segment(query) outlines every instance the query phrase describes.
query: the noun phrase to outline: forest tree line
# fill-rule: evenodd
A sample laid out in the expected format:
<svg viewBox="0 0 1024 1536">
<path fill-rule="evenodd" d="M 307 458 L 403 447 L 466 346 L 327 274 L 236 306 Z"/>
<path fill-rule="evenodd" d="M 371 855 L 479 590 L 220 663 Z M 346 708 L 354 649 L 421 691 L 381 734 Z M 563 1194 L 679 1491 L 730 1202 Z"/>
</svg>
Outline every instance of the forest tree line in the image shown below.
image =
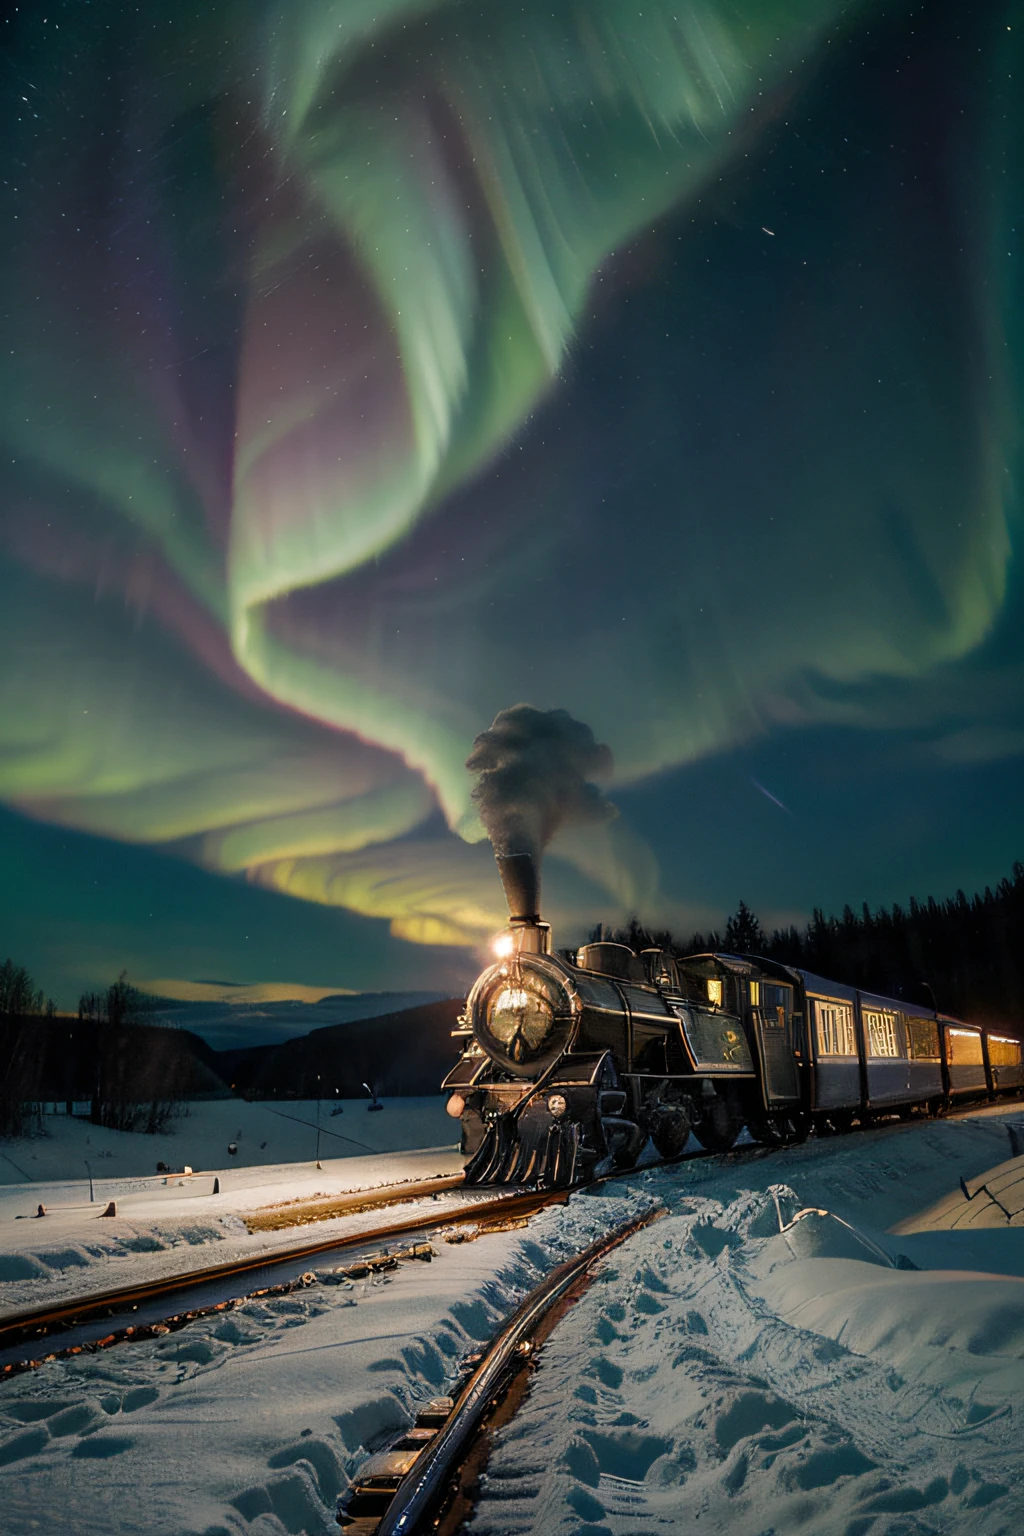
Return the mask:
<svg viewBox="0 0 1024 1536">
<path fill-rule="evenodd" d="M 898 904 L 871 910 L 865 903 L 858 914 L 848 904 L 839 917 L 815 909 L 807 926 L 766 931 L 753 911 L 742 900 L 722 931 L 697 932 L 682 940 L 665 931 L 651 932 L 634 917 L 626 927 L 604 935 L 637 948 L 658 944 L 679 956 L 714 951 L 760 955 L 859 988 L 916 1002 L 965 1019 L 1019 1029 L 1024 1020 L 1024 863 L 1017 861 L 1008 878 L 968 898 L 962 890 L 944 901 L 911 899 L 906 909 Z"/>
<path fill-rule="evenodd" d="M 163 1130 L 186 1092 L 196 1088 L 197 1066 L 184 1033 L 147 1022 L 147 1014 L 156 1003 L 121 977 L 105 989 L 82 995 L 76 1020 L 57 1016 L 55 1005 L 35 985 L 27 971 L 8 960 L 0 968 L 0 1137 L 22 1135 L 29 1124 L 33 1106 L 42 1100 L 63 1102 L 69 1114 L 73 1103 L 88 1101 L 91 1122 L 113 1129 L 154 1133 Z"/>
</svg>

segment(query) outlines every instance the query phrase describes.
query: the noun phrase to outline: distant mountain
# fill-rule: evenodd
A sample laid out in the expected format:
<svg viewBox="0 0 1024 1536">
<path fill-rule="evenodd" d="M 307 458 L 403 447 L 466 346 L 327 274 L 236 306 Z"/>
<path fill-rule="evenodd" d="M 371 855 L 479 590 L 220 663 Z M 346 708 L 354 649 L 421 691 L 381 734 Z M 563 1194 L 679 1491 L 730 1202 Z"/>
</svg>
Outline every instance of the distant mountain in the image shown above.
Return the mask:
<svg viewBox="0 0 1024 1536">
<path fill-rule="evenodd" d="M 235 1052 L 248 1048 L 274 1045 L 321 1028 L 391 1014 L 444 999 L 442 994 L 435 992 L 382 992 L 355 994 L 332 994 L 314 1002 L 287 999 L 251 1002 L 161 1000 L 145 1015 L 154 1022 L 177 1025 L 201 1037 L 214 1052 Z"/>
<path fill-rule="evenodd" d="M 455 1061 L 458 1053 L 450 1036 L 463 1005 L 462 999 L 445 999 L 329 1025 L 283 1042 L 210 1052 L 209 1060 L 215 1072 L 238 1093 L 248 1097 L 346 1098 L 361 1095 L 363 1082 L 378 1086 L 383 1096 L 439 1093 L 441 1081 Z M 315 1010 L 304 1007 L 304 1017 Z"/>
</svg>

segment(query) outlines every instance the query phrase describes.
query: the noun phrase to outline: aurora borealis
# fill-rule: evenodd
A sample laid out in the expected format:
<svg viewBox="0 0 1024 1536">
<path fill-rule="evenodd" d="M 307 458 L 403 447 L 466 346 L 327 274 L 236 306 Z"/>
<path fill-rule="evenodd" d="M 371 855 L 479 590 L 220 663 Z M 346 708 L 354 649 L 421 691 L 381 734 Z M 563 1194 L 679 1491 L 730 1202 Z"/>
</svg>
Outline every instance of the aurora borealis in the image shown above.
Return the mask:
<svg viewBox="0 0 1024 1536">
<path fill-rule="evenodd" d="M 31 966 L 54 988 L 125 963 L 167 977 L 222 956 L 234 980 L 438 985 L 503 917 L 502 896 L 463 765 L 475 735 L 512 703 L 567 709 L 613 749 L 618 820 L 561 834 L 545 869 L 546 914 L 568 934 L 634 908 L 661 922 L 715 919 L 742 894 L 768 914 L 986 883 L 1021 855 L 1020 457 L 1023 6 L 859 5 L 830 0 L 545 0 L 222 0 L 24 7 L 5 27 L 0 350 L 0 796 L 10 809 L 0 929 L 39 947 Z M 95 962 L 69 957 L 63 924 L 96 920 Z M 239 947 L 275 892 L 274 944 Z M 190 892 L 178 925 L 146 917 L 171 889 Z M 108 912 L 92 899 L 97 878 L 119 894 Z M 308 935 L 330 952 L 316 972 Z M 203 907 L 201 946 L 185 931 Z"/>
</svg>

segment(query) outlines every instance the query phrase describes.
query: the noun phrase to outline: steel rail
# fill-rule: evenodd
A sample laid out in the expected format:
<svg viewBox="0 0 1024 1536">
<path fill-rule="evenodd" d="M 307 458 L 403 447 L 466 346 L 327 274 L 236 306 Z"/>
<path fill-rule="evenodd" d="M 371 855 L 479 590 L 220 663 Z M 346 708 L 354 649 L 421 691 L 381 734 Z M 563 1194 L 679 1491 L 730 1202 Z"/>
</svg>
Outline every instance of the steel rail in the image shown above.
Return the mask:
<svg viewBox="0 0 1024 1536">
<path fill-rule="evenodd" d="M 448 1193 L 466 1186 L 464 1170 L 452 1175 L 439 1175 L 429 1179 L 409 1180 L 399 1184 L 342 1192 L 336 1195 L 301 1198 L 282 1204 L 260 1207 L 240 1217 L 251 1233 L 312 1224 L 319 1221 L 404 1203 L 436 1194 Z"/>
<path fill-rule="evenodd" d="M 602 1258 L 666 1212 L 659 1204 L 602 1237 L 576 1257 L 560 1265 L 525 1299 L 494 1337 L 481 1362 L 458 1397 L 447 1420 L 398 1487 L 377 1528 L 376 1536 L 413 1536 L 443 1501 L 458 1465 L 493 1400 L 500 1392 L 518 1351 L 550 1309 L 593 1269 Z"/>
</svg>

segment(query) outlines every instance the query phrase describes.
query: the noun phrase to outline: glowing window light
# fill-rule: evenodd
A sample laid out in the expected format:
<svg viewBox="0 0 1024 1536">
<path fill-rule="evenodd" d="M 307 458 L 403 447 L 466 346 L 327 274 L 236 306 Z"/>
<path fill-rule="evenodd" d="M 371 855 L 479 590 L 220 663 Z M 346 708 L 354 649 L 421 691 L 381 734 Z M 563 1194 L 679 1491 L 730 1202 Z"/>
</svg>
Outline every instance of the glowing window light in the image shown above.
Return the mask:
<svg viewBox="0 0 1024 1536">
<path fill-rule="evenodd" d="M 749 984 L 750 992 L 750 1005 L 755 1008 L 760 1006 L 760 982 L 752 980 Z"/>
<path fill-rule="evenodd" d="M 900 1057 L 902 1053 L 897 1033 L 897 1016 L 889 1011 L 864 1009 L 864 1019 L 868 1034 L 869 1055 L 873 1057 Z"/>
<path fill-rule="evenodd" d="M 812 1004 L 817 1032 L 817 1047 L 819 1056 L 856 1056 L 857 1050 L 851 1005 L 838 1001 L 813 999 Z"/>
<path fill-rule="evenodd" d="M 715 1006 L 721 1006 L 723 999 L 723 983 L 721 979 L 707 979 L 707 994 L 710 1003 Z"/>
<path fill-rule="evenodd" d="M 958 1066 L 979 1066 L 983 1064 L 981 1033 L 971 1030 L 949 1027 L 947 1031 L 949 1046 L 950 1064 Z"/>
</svg>

